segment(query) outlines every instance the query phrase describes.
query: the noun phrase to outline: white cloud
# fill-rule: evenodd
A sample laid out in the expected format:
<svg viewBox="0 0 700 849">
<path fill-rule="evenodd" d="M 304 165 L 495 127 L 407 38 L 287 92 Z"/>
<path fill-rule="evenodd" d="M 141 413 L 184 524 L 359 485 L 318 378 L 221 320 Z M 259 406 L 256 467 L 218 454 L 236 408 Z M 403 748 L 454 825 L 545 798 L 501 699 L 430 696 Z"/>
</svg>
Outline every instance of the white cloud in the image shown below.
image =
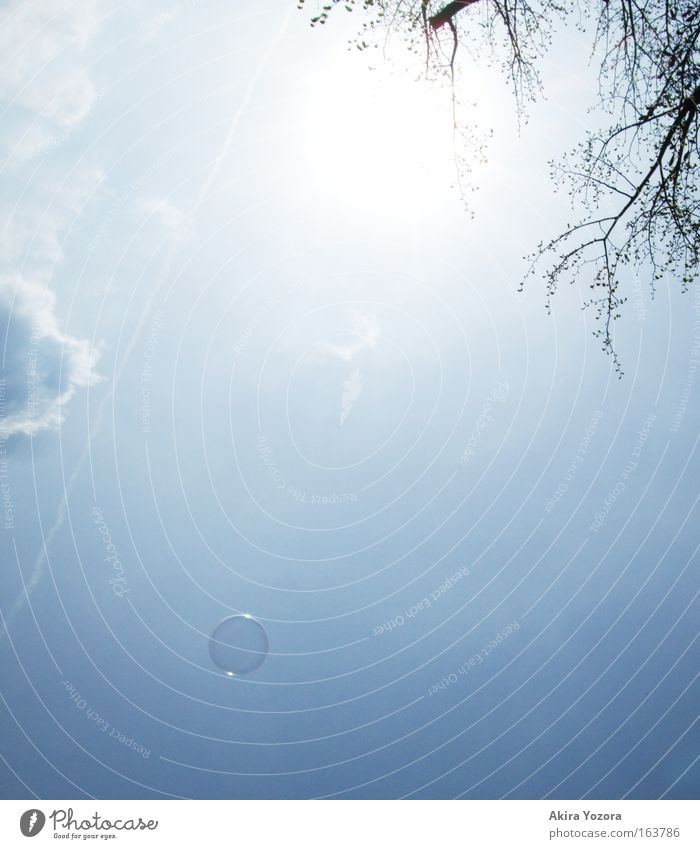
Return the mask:
<svg viewBox="0 0 700 849">
<path fill-rule="evenodd" d="M 0 360 L 0 435 L 6 437 L 16 434 L 34 434 L 42 430 L 55 427 L 63 420 L 63 407 L 79 387 L 92 384 L 97 379 L 94 370 L 97 354 L 88 342 L 65 335 L 59 329 L 54 311 L 55 301 L 53 294 L 44 287 L 30 282 L 2 279 L 0 283 L 0 342 L 2 346 L 2 356 Z"/>
<path fill-rule="evenodd" d="M 347 335 L 349 339 L 346 343 L 332 342 L 325 342 L 320 348 L 321 353 L 333 357 L 337 357 L 346 362 L 350 362 L 357 354 L 366 349 L 376 349 L 380 334 L 380 327 L 377 319 L 373 314 L 356 316 L 353 320 L 351 328 Z"/>
<path fill-rule="evenodd" d="M 144 42 L 150 42 L 156 39 L 162 30 L 166 26 L 179 15 L 182 10 L 181 7 L 175 7 L 166 11 L 159 13 L 154 16 L 142 21 L 139 26 L 140 36 Z"/>
<path fill-rule="evenodd" d="M 68 229 L 103 180 L 103 174 L 95 169 L 77 172 L 71 181 L 62 185 L 57 192 L 48 182 L 41 190 L 24 199 L 22 207 L 0 206 L 0 263 L 15 266 L 20 263 L 25 273 L 29 267 L 33 278 L 48 276 L 52 267 L 63 260 L 63 242 Z"/>
<path fill-rule="evenodd" d="M 191 216 L 164 198 L 158 197 L 151 197 L 140 201 L 137 206 L 141 213 L 153 219 L 164 230 L 171 233 L 181 241 L 188 239 L 193 235 L 193 225 Z"/>
<path fill-rule="evenodd" d="M 68 230 L 103 177 L 98 172 L 84 169 L 59 187 L 45 178 L 19 197 L 17 206 L 0 206 L 0 378 L 3 382 L 0 400 L 0 433 L 5 436 L 19 433 L 32 434 L 59 424 L 64 406 L 78 387 L 92 383 L 96 355 L 87 342 L 61 333 L 56 319 L 54 295 L 42 284 L 50 278 L 53 267 L 64 259 L 63 245 Z M 97 0 L 11 0 L 0 9 L 0 100 L 4 100 L 5 146 L 10 148 L 10 160 L 28 160 L 62 138 L 88 113 L 97 95 L 83 53 L 97 29 Z"/>
<path fill-rule="evenodd" d="M 343 383 L 343 390 L 341 398 L 341 402 L 340 425 L 343 425 L 347 417 L 352 410 L 354 403 L 360 396 L 362 392 L 362 384 L 361 375 L 359 369 L 355 369 Z"/>
<path fill-rule="evenodd" d="M 81 54 L 97 30 L 98 19 L 97 12 L 98 0 L 13 0 L 0 11 L 0 99 L 8 101 L 19 115 L 13 116 L 20 121 L 9 136 L 12 159 L 30 159 L 67 128 L 79 122 L 88 114 L 96 96 L 96 89 Z"/>
<path fill-rule="evenodd" d="M 63 261 L 66 233 L 102 180 L 102 174 L 95 170 L 86 170 L 77 174 L 57 191 L 50 181 L 39 190 L 27 195 L 19 207 L 0 206 L 0 381 L 0 435 L 31 434 L 57 426 L 63 417 L 62 410 L 77 388 L 93 382 L 96 353 L 87 342 L 62 334 L 56 321 L 54 296 L 46 286 L 56 265 Z"/>
</svg>

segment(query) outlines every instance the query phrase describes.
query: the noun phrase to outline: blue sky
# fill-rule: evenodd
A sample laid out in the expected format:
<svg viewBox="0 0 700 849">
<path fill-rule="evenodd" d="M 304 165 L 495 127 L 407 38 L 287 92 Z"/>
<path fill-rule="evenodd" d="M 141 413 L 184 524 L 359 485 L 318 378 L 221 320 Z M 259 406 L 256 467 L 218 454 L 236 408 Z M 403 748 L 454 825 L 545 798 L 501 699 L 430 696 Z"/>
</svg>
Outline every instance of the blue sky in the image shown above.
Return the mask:
<svg viewBox="0 0 700 849">
<path fill-rule="evenodd" d="M 399 64 L 367 72 L 368 57 L 344 49 L 358 21 L 341 13 L 319 33 L 289 2 L 156 4 L 32 2 L 4 6 L 3 139 L 0 314 L 4 337 L 2 473 L 2 754 L 0 784 L 4 798 L 266 797 L 690 798 L 698 791 L 697 363 L 700 345 L 700 291 L 663 280 L 653 301 L 645 277 L 626 279 L 629 301 L 615 336 L 626 374 L 620 382 L 592 334 L 596 326 L 576 286 L 560 290 L 550 316 L 537 278 L 518 294 L 526 254 L 571 213 L 548 181 L 547 160 L 577 141 L 595 94 L 582 36 L 563 33 L 544 66 L 545 92 L 519 134 L 510 96 L 493 70 L 463 67 L 463 111 L 492 133 L 486 164 L 474 163 L 471 218 L 453 187 L 447 92 L 418 83 Z M 210 663 L 208 637 L 222 618 L 238 611 L 254 614 L 269 634 L 270 654 L 256 672 L 230 680 Z"/>
</svg>

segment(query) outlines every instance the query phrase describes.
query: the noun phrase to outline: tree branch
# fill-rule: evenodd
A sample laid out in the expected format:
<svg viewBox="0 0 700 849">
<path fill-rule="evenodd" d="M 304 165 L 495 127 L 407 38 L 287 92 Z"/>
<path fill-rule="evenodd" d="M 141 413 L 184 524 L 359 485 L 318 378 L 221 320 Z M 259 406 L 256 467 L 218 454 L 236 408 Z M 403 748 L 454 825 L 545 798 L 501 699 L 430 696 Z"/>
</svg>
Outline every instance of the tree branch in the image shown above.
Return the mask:
<svg viewBox="0 0 700 849">
<path fill-rule="evenodd" d="M 478 1 L 479 0 L 454 0 L 445 6 L 435 15 L 429 18 L 429 23 L 434 30 L 437 30 L 447 23 L 452 21 L 453 17 L 464 8 Z"/>
</svg>

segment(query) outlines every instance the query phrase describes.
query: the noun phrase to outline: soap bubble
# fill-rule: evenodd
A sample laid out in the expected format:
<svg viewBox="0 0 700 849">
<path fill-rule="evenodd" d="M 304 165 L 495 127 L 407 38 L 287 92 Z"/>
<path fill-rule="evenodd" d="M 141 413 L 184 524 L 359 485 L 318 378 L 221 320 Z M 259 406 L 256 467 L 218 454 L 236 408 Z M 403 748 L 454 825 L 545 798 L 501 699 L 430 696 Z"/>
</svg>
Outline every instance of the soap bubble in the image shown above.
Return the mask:
<svg viewBox="0 0 700 849">
<path fill-rule="evenodd" d="M 248 614 L 228 616 L 218 624 L 211 636 L 209 644 L 209 651 L 213 662 L 230 676 L 248 673 L 261 666 L 269 652 L 269 643 L 267 634 L 261 623 Z"/>
</svg>

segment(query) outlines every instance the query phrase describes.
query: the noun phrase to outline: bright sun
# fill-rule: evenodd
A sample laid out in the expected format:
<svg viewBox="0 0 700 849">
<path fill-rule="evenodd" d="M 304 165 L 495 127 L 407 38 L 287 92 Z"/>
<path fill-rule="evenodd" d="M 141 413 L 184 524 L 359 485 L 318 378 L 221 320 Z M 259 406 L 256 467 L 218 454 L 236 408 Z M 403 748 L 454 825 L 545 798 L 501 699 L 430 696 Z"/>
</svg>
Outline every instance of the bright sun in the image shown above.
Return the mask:
<svg viewBox="0 0 700 849">
<path fill-rule="evenodd" d="M 326 72 L 310 89 L 306 141 L 311 170 L 321 189 L 340 196 L 343 201 L 395 211 L 422 207 L 433 198 L 444 197 L 456 176 L 450 93 L 444 86 L 431 85 L 411 74 L 367 69 L 365 57 L 347 57 Z"/>
</svg>

